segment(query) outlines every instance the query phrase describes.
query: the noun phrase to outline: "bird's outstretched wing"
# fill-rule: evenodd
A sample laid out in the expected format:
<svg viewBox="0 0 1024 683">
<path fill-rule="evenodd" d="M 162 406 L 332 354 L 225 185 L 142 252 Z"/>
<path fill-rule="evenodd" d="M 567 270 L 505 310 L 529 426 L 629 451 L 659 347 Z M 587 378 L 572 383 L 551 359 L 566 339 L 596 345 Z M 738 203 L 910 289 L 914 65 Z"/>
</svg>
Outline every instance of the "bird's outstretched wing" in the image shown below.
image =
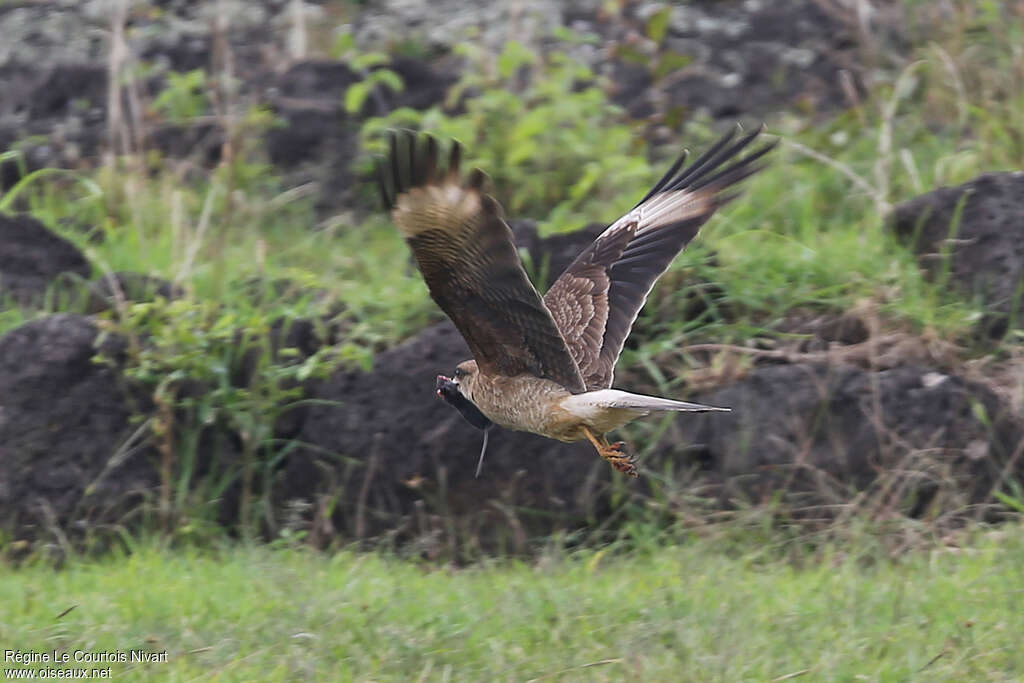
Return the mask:
<svg viewBox="0 0 1024 683">
<path fill-rule="evenodd" d="M 588 246 L 554 283 L 544 298 L 583 376 L 587 391 L 611 387 L 615 365 L 628 335 L 655 282 L 716 210 L 738 196 L 739 192 L 729 188 L 763 168 L 765 164 L 757 162 L 774 147 L 775 143 L 762 146 L 740 160 L 735 159 L 762 132 L 761 128 L 734 141 L 736 130 L 726 135 L 689 166 L 683 167 L 688 155 L 685 151 L 664 176 L 632 210 L 613 224 Z"/>
<path fill-rule="evenodd" d="M 490 374 L 513 376 L 527 373 L 555 381 L 576 394 L 585 390 L 583 379 L 552 316 L 525 273 L 499 203 L 481 190 L 487 177 L 476 168 L 463 180 L 460 172 L 461 146 L 453 141 L 445 168 L 441 168 L 439 144 L 430 135 L 420 139 L 410 130 L 391 133 L 389 158 L 379 166 L 382 200 L 411 249 L 433 299 L 449 317 L 465 339 L 480 369 Z"/>
</svg>

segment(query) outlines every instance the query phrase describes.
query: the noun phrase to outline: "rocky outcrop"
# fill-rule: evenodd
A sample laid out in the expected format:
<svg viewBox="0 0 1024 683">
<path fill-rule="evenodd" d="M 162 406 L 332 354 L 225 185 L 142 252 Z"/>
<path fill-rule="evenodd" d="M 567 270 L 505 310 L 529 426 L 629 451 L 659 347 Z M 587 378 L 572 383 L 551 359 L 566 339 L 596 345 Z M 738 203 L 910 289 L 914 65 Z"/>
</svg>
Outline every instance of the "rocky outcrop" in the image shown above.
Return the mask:
<svg viewBox="0 0 1024 683">
<path fill-rule="evenodd" d="M 38 220 L 26 214 L 12 215 L 0 214 L 0 307 L 5 297 L 22 306 L 37 307 L 43 304 L 47 291 L 61 275 L 82 279 L 90 278 L 92 268 L 82 252 L 70 242 L 52 232 Z"/>
<path fill-rule="evenodd" d="M 873 510 L 922 516 L 990 502 L 1007 477 L 1024 474 L 1020 452 L 1024 439 L 1022 421 L 988 388 L 929 367 L 905 366 L 874 372 L 855 365 L 801 364 L 764 365 L 735 383 L 688 398 L 734 409 L 731 414 L 680 415 L 657 442 L 648 445 L 642 467 L 720 508 L 779 500 L 817 516 L 831 516 L 854 500 L 869 500 Z M 391 534 L 404 539 L 426 533 L 446 535 L 456 528 L 501 545 L 514 536 L 583 526 L 612 510 L 613 473 L 586 444 L 567 445 L 525 434 L 493 430 L 482 477 L 473 476 L 482 436 L 434 394 L 434 378 L 469 356 L 463 341 L 447 321 L 379 356 L 372 372 L 342 372 L 313 391 L 319 405 L 309 411 L 298 439 L 304 446 L 287 464 L 280 494 L 283 500 L 335 500 L 333 524 L 343 534 L 361 536 Z M 625 483 L 639 496 L 647 495 L 649 480 Z"/>
<path fill-rule="evenodd" d="M 275 426 L 278 463 L 266 471 L 278 521 L 299 510 L 315 540 L 376 538 L 437 552 L 468 542 L 477 550 L 527 550 L 529 539 L 555 532 L 603 529 L 619 507 L 666 495 L 664 486 L 718 509 L 775 501 L 789 506 L 797 516 L 830 517 L 852 505 L 866 506 L 871 513 L 928 516 L 985 507 L 1010 478 L 1024 476 L 1022 423 L 990 389 L 934 368 L 906 365 L 878 371 L 847 364 L 791 363 L 760 365 L 733 383 L 685 397 L 734 409 L 730 414 L 680 415 L 665 430 L 654 417 L 621 434 L 643 448 L 639 482 L 618 476 L 585 444 L 565 444 L 522 433 L 493 429 L 482 476 L 473 477 L 483 435 L 434 394 L 434 380 L 469 355 L 453 325 L 444 321 L 377 357 L 372 371 L 350 369 L 307 385 L 307 401 L 283 412 Z M 96 329 L 86 317 L 62 314 L 29 323 L 0 338 L 0 515 L 23 536 L 42 536 L 52 530 L 108 522 L 156 497 L 160 487 L 147 432 L 136 433 L 133 413 L 149 414 L 151 407 L 125 387 L 115 368 L 94 362 Z M 239 466 L 239 441 L 226 427 L 214 425 L 197 432 L 193 486 Z M 239 485 L 226 488 L 215 512 L 219 521 L 230 527 L 238 522 Z M 284 341 L 306 355 L 319 344 L 301 324 L 293 330 L 312 339 L 308 349 L 299 338 Z M 204 389 L 198 386 L 183 391 L 198 398 Z M 117 347 L 104 352 L 118 358 Z"/>
<path fill-rule="evenodd" d="M 984 330 L 993 337 L 1002 337 L 1012 319 L 1019 327 L 1024 311 L 1024 171 L 1009 173 L 988 173 L 958 187 L 945 187 L 899 204 L 890 216 L 889 225 L 915 252 L 921 264 L 933 278 L 938 278 L 984 305 L 987 313 L 983 323 Z"/>
<path fill-rule="evenodd" d="M 0 516 L 6 529 L 15 529 L 19 535 L 50 538 L 50 533 L 65 534 L 74 529 L 81 531 L 97 521 L 115 522 L 153 491 L 157 479 L 139 440 L 131 438 L 139 426 L 131 420 L 138 407 L 126 393 L 114 368 L 95 362 L 97 329 L 87 317 L 73 314 L 59 314 L 28 323 L 0 337 Z"/>
<path fill-rule="evenodd" d="M 728 415 L 680 416 L 661 442 L 661 456 L 693 468 L 704 491 L 725 501 L 767 502 L 785 491 L 791 500 L 814 506 L 847 505 L 863 491 L 873 492 L 872 503 L 904 514 L 919 515 L 994 501 L 991 495 L 1013 477 L 1024 475 L 1024 424 L 990 389 L 939 370 L 911 365 L 875 372 L 847 364 L 786 364 L 762 366 L 732 385 L 700 394 L 696 401 L 733 408 Z"/>
</svg>

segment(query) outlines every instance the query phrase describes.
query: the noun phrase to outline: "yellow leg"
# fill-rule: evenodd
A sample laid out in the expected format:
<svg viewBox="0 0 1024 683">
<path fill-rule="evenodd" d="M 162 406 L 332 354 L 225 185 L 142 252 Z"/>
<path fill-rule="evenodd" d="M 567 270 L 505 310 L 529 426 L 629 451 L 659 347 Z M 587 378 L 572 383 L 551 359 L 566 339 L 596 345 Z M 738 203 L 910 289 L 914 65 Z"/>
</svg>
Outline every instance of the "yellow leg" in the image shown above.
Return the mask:
<svg viewBox="0 0 1024 683">
<path fill-rule="evenodd" d="M 597 433 L 584 425 L 583 430 L 587 438 L 594 446 L 600 456 L 608 461 L 618 471 L 629 476 L 638 477 L 635 461 L 635 457 L 624 452 L 622 441 L 610 445 L 603 435 Z"/>
</svg>

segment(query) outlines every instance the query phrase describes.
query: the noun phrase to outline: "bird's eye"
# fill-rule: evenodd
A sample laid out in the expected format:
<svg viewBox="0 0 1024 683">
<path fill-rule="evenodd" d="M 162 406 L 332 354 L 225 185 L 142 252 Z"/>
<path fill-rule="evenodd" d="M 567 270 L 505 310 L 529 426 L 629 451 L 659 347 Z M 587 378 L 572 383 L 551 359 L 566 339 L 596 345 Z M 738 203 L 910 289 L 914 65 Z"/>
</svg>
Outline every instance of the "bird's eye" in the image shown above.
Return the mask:
<svg viewBox="0 0 1024 683">
<path fill-rule="evenodd" d="M 465 370 L 461 368 L 456 368 L 453 374 L 455 378 L 459 378 L 463 377 L 467 374 Z"/>
</svg>

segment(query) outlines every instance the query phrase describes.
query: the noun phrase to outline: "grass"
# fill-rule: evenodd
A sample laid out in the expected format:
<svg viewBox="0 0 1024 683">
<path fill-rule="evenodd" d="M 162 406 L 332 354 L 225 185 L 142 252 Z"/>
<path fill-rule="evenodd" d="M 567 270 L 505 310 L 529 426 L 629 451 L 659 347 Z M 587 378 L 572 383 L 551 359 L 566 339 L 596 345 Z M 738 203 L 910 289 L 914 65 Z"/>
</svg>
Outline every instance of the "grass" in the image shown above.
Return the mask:
<svg viewBox="0 0 1024 683">
<path fill-rule="evenodd" d="M 1024 678 L 1024 653 L 1018 641 L 1024 626 L 1024 528 L 1013 526 L 967 536 L 956 547 L 941 545 L 891 559 L 868 533 L 840 545 L 781 547 L 704 538 L 677 546 L 623 554 L 608 552 L 548 553 L 532 564 L 501 560 L 461 569 L 412 563 L 381 555 L 343 552 L 330 556 L 298 550 L 233 545 L 218 552 L 163 548 L 144 541 L 130 556 L 71 560 L 60 570 L 41 563 L 16 569 L 0 565 L 0 641 L 5 649 L 36 651 L 167 650 L 169 662 L 112 667 L 117 680 L 519 680 L 767 681 L 788 675 L 835 681 L 1009 681 Z"/>
</svg>

